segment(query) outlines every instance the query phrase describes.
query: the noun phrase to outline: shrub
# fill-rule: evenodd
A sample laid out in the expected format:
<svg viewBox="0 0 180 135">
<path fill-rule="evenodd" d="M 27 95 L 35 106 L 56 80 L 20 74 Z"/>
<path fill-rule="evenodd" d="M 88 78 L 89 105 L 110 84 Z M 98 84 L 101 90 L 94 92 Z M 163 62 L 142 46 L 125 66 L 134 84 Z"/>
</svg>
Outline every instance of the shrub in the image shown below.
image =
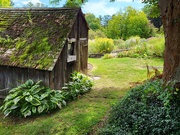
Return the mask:
<svg viewBox="0 0 180 135">
<path fill-rule="evenodd" d="M 92 39 L 99 38 L 106 38 L 105 33 L 104 35 L 103 31 L 98 29 L 99 30 L 93 31 L 91 28 L 89 31 L 89 39 L 94 40 Z"/>
<path fill-rule="evenodd" d="M 9 93 L 7 97 L 5 98 L 4 103 L 1 107 L 0 109 L 2 110 L 5 116 L 5 117 L 9 115 L 19 116 L 23 116 L 25 117 L 29 116 L 43 113 L 48 112 L 58 107 L 60 108 L 64 105 L 66 105 L 66 103 L 62 94 L 61 91 L 58 91 L 52 90 L 43 86 L 40 86 L 40 81 L 36 83 L 35 83 L 31 80 L 27 80 L 25 83 L 9 91 Z"/>
<path fill-rule="evenodd" d="M 163 57 L 165 44 L 165 40 L 163 36 L 157 36 L 159 37 L 154 37 L 149 39 L 147 43 L 148 44 L 148 48 L 147 52 L 149 56 L 158 57 Z"/>
<path fill-rule="evenodd" d="M 128 48 L 129 50 L 122 52 L 121 51 L 118 55 L 119 58 L 124 57 L 140 58 L 148 57 L 147 52 L 147 48 L 146 39 L 140 39 L 140 37 L 132 37 L 125 42 L 127 50 Z"/>
<path fill-rule="evenodd" d="M 110 59 L 114 57 L 112 54 L 106 54 L 101 58 L 104 59 Z"/>
<path fill-rule="evenodd" d="M 124 40 L 120 39 L 115 39 L 113 40 L 115 47 L 116 50 L 122 49 L 126 49 L 126 45 Z"/>
<path fill-rule="evenodd" d="M 163 36 L 159 36 L 157 37 L 152 37 L 146 40 L 147 39 L 141 39 L 137 37 L 133 37 L 129 39 L 126 42 L 125 40 L 125 45 L 128 50 L 129 48 L 129 51 L 127 52 L 120 52 L 118 55 L 118 57 L 140 57 L 142 58 L 147 57 L 145 58 L 150 57 L 163 57 L 164 51 L 164 38 Z"/>
<path fill-rule="evenodd" d="M 112 52 L 114 48 L 114 44 L 112 39 L 106 38 L 95 38 L 95 40 L 91 41 L 90 39 L 89 44 L 89 53 L 98 53 L 103 54 L 104 53 L 108 53 Z"/>
<path fill-rule="evenodd" d="M 135 37 L 131 37 L 127 40 L 125 42 L 126 46 L 126 50 L 127 49 L 131 48 L 139 44 L 140 42 L 140 37 L 136 36 Z"/>
<path fill-rule="evenodd" d="M 87 76 L 86 76 L 83 74 L 77 72 L 73 72 L 71 76 L 71 79 L 72 81 L 66 84 L 65 83 L 65 87 L 63 87 L 63 94 L 65 98 L 66 101 L 73 100 L 77 98 L 78 98 L 78 96 L 88 92 L 89 91 L 90 91 L 93 85 L 93 83 L 91 79 Z"/>
<path fill-rule="evenodd" d="M 145 135 L 160 135 L 158 134 L 165 135 L 178 135 L 180 132 L 180 106 L 179 102 L 180 102 L 179 98 L 174 98 L 173 89 L 173 83 L 168 83 L 170 84 L 165 85 L 163 81 L 159 80 L 156 80 L 152 82 L 147 82 L 144 84 L 136 87 L 130 90 L 130 92 L 116 105 L 115 105 L 110 113 L 109 119 L 107 124 L 105 128 L 101 130 L 99 134 L 106 135 L 117 135 L 115 134 L 132 135 L 138 134 Z"/>
</svg>

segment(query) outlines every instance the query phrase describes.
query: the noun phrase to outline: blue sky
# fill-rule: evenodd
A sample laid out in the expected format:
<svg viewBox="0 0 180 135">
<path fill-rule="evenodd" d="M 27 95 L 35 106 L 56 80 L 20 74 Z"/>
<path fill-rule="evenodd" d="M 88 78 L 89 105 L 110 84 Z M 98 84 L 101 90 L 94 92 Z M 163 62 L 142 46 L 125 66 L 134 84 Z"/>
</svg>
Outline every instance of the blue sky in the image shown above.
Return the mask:
<svg viewBox="0 0 180 135">
<path fill-rule="evenodd" d="M 125 7 L 130 6 L 131 6 L 137 9 L 142 9 L 144 5 L 144 4 L 141 3 L 141 0 L 136 0 L 133 2 L 132 2 L 133 0 L 117 0 L 114 2 L 109 2 L 109 0 L 88 0 L 88 1 L 82 8 L 83 12 L 86 13 L 91 13 L 95 14 L 98 18 L 99 15 L 111 15 L 116 13 L 121 9 L 122 11 Z M 49 0 L 13 0 L 13 1 L 15 4 L 14 8 L 15 7 L 21 7 L 29 2 L 36 3 L 42 3 L 47 6 L 50 7 L 52 7 L 52 5 L 49 5 Z M 64 4 L 64 0 L 62 0 L 58 6 L 58 7 L 62 7 Z"/>
</svg>

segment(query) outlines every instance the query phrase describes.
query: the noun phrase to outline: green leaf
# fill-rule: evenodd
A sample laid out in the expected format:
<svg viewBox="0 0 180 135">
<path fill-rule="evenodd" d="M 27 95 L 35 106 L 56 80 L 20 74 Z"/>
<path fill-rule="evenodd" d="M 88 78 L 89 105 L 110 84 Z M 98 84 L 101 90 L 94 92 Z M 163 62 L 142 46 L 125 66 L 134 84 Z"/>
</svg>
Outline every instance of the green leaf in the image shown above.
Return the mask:
<svg viewBox="0 0 180 135">
<path fill-rule="evenodd" d="M 27 110 L 29 106 L 26 104 L 24 104 L 20 111 L 21 111 L 22 114 Z"/>
<path fill-rule="evenodd" d="M 41 105 L 41 103 L 38 99 L 33 97 L 32 101 L 30 103 L 35 106 L 37 106 Z"/>
<path fill-rule="evenodd" d="M 22 99 L 22 96 L 20 96 L 16 97 L 13 101 L 15 105 L 16 104 Z"/>
<path fill-rule="evenodd" d="M 39 93 L 45 89 L 43 87 L 39 87 L 32 92 L 34 95 L 38 93 Z"/>
<path fill-rule="evenodd" d="M 5 110 L 4 113 L 5 117 L 7 117 L 11 112 L 11 110 L 9 109 Z"/>
<path fill-rule="evenodd" d="M 27 96 L 31 94 L 29 93 L 31 92 L 25 91 L 23 92 L 23 96 Z"/>
<path fill-rule="evenodd" d="M 40 98 L 41 100 L 49 96 L 49 93 L 46 93 L 42 94 Z"/>
<path fill-rule="evenodd" d="M 53 103 L 58 104 L 58 100 L 55 98 L 53 97 L 49 100 Z"/>
<path fill-rule="evenodd" d="M 13 110 L 19 107 L 19 106 L 14 104 L 13 107 L 12 105 L 10 109 Z"/>
<path fill-rule="evenodd" d="M 25 99 L 27 102 L 31 102 L 33 99 L 34 98 L 30 95 L 26 97 L 25 98 Z"/>
<path fill-rule="evenodd" d="M 33 80 L 30 79 L 26 81 L 25 84 L 28 88 L 29 87 L 33 86 L 34 83 Z"/>
<path fill-rule="evenodd" d="M 32 107 L 32 111 L 35 115 L 37 111 L 36 107 Z"/>
<path fill-rule="evenodd" d="M 18 91 L 21 90 L 17 87 L 18 88 L 14 88 L 9 91 L 9 93 L 13 93 Z"/>
<path fill-rule="evenodd" d="M 4 103 L 6 104 L 2 105 L 5 107 L 3 107 L 3 111 L 7 110 L 6 109 L 11 107 L 13 103 L 14 104 L 15 103 L 11 100 Z"/>
<path fill-rule="evenodd" d="M 57 106 L 61 109 L 62 108 L 61 103 L 58 103 Z"/>
<path fill-rule="evenodd" d="M 38 113 L 42 113 L 44 109 L 43 106 L 38 106 Z"/>
<path fill-rule="evenodd" d="M 64 106 L 66 106 L 66 102 L 63 100 L 62 102 Z"/>
<path fill-rule="evenodd" d="M 5 101 L 7 101 L 13 99 L 15 96 L 12 94 L 8 94 L 10 95 L 6 96 Z"/>
<path fill-rule="evenodd" d="M 26 110 L 23 114 L 24 117 L 30 116 L 31 115 L 31 111 L 30 110 Z"/>
</svg>

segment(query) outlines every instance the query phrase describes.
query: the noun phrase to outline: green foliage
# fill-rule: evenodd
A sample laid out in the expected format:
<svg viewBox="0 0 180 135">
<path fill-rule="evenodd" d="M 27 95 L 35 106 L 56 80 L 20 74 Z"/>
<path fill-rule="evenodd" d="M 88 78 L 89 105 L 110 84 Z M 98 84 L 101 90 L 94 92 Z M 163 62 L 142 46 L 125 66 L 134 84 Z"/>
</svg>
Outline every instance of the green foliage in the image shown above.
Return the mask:
<svg viewBox="0 0 180 135">
<path fill-rule="evenodd" d="M 145 38 L 149 37 L 153 35 L 153 29 L 149 23 L 149 22 L 144 12 L 136 10 L 135 9 L 131 7 L 127 7 L 124 12 L 119 12 L 115 15 L 112 18 L 108 23 L 108 25 L 106 28 L 106 33 L 108 37 L 115 39 L 122 38 L 126 40 L 127 39 L 132 36 L 140 36 L 141 38 Z"/>
<path fill-rule="evenodd" d="M 128 49 L 124 51 L 119 53 L 118 56 L 119 58 L 124 57 L 125 57 L 139 58 L 139 57 L 143 58 L 148 56 L 147 53 L 147 47 L 146 40 L 144 39 L 139 38 L 141 37 L 133 37 L 129 38 L 129 39 L 125 41 L 125 44 L 123 49 Z"/>
<path fill-rule="evenodd" d="M 121 134 L 126 135 L 133 135 L 137 134 L 146 135 L 154 135 L 158 134 L 165 135 L 167 134 L 172 135 L 178 135 L 180 130 L 180 115 L 179 117 L 180 110 L 179 99 L 175 98 L 172 97 L 174 97 L 173 93 L 173 89 L 174 83 L 169 83 L 165 85 L 164 81 L 158 80 L 154 80 L 156 81 L 149 82 L 149 81 L 142 85 L 136 87 L 132 89 L 131 90 L 118 104 L 114 106 L 110 114 L 108 123 L 106 127 L 107 128 L 102 129 L 100 134 L 107 135 Z"/>
<path fill-rule="evenodd" d="M 110 59 L 115 57 L 111 54 L 106 54 L 101 58 L 104 59 Z"/>
<path fill-rule="evenodd" d="M 72 81 L 66 84 L 65 83 L 65 87 L 63 87 L 63 94 L 65 98 L 65 100 L 70 101 L 68 100 L 73 100 L 77 98 L 78 98 L 78 96 L 88 92 L 89 91 L 90 91 L 93 85 L 93 84 L 92 80 L 88 77 L 82 74 L 77 72 L 73 72 L 71 76 L 71 79 Z"/>
<path fill-rule="evenodd" d="M 147 6 L 146 4 L 142 10 L 146 13 L 147 16 L 153 18 L 161 16 L 160 15 L 160 10 L 158 6 L 159 5 L 153 5 L 147 4 Z"/>
<path fill-rule="evenodd" d="M 94 40 L 92 39 L 99 38 L 106 38 L 106 36 L 103 31 L 98 29 L 99 30 L 93 31 L 91 28 L 89 31 L 89 39 Z"/>
<path fill-rule="evenodd" d="M 104 53 L 108 53 L 112 52 L 114 48 L 114 44 L 112 39 L 106 38 L 95 38 L 95 40 L 89 41 L 89 52 L 92 53 L 98 53 L 103 54 Z"/>
<path fill-rule="evenodd" d="M 124 40 L 120 39 L 114 39 L 113 41 L 115 46 L 115 50 L 124 49 L 126 49 L 126 45 Z"/>
<path fill-rule="evenodd" d="M 150 57 L 163 57 L 164 52 L 164 48 L 165 44 L 164 46 L 165 41 L 163 36 L 161 35 L 162 36 L 154 37 L 150 38 L 146 40 L 147 39 L 141 39 L 138 37 L 132 37 L 129 39 L 125 41 L 125 45 L 124 45 L 120 47 L 125 47 L 122 49 L 129 49 L 125 51 L 124 52 L 120 52 L 118 55 L 118 57 L 134 57 L 132 58 L 140 57 L 142 58 L 147 57 L 145 58 Z"/>
<path fill-rule="evenodd" d="M 161 35 L 157 37 L 150 38 L 147 43 L 148 44 L 148 48 L 147 53 L 149 56 L 158 57 L 163 57 L 164 53 L 165 45 L 165 40 L 164 36 Z"/>
<path fill-rule="evenodd" d="M 64 6 L 65 7 L 80 7 L 84 4 L 86 4 L 84 3 L 88 0 L 84 0 L 84 2 L 81 1 L 83 0 L 66 0 L 66 2 Z"/>
<path fill-rule="evenodd" d="M 100 19 L 95 17 L 95 15 L 90 13 L 87 13 L 85 16 L 87 22 L 91 30 L 92 29 L 94 31 L 99 30 L 97 29 L 102 29 L 101 22 L 100 24 Z"/>
<path fill-rule="evenodd" d="M 1 0 L 0 3 L 0 7 L 9 7 L 11 4 L 11 0 Z"/>
<path fill-rule="evenodd" d="M 3 112 L 5 116 L 5 117 L 9 115 L 20 116 L 26 117 L 28 116 L 35 115 L 43 113 L 46 113 L 58 107 L 60 108 L 64 105 L 66 105 L 66 103 L 63 96 L 62 95 L 61 91 L 57 91 L 46 88 L 42 86 L 40 86 L 40 81 L 36 83 L 35 83 L 31 80 L 27 80 L 25 83 L 9 91 L 9 93 L 7 97 L 5 98 L 4 103 L 1 107 L 1 109 Z"/>
<path fill-rule="evenodd" d="M 5 37 L 7 38 L 0 37 L 0 41 L 1 47 L 2 47 L 6 48 L 7 46 L 8 45 L 12 43 L 14 43 L 14 41 L 8 36 Z M 8 46 L 9 48 L 7 49 L 10 49 L 14 47 L 12 46 Z"/>
<path fill-rule="evenodd" d="M 77 95 L 83 94 L 89 91 L 93 85 L 92 80 L 88 77 L 80 73 L 76 72 L 73 72 L 71 78 L 72 80 L 73 81 L 65 85 L 64 90 L 65 91 L 56 90 L 52 90 L 43 86 L 39 85 L 41 81 L 35 83 L 31 80 L 26 81 L 25 83 L 9 91 L 9 95 L 5 98 L 4 103 L 1 107 L 0 110 L 2 110 L 5 116 L 5 117 L 9 115 L 18 116 L 22 116 L 26 117 L 28 116 L 35 115 L 43 113 L 46 113 L 59 107 L 61 110 L 62 106 L 66 105 L 66 101 L 73 100 L 71 99 L 75 99 L 79 96 Z"/>
</svg>

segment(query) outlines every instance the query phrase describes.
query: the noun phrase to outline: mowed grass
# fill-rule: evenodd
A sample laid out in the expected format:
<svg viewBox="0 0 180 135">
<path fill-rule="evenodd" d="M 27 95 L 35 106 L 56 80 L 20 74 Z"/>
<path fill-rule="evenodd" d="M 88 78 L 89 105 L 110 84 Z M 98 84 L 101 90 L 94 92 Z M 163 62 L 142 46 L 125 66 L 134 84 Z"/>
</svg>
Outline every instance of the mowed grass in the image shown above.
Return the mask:
<svg viewBox="0 0 180 135">
<path fill-rule="evenodd" d="M 95 81 L 93 89 L 88 93 L 80 97 L 76 100 L 72 102 L 68 103 L 68 105 L 61 110 L 59 110 L 47 115 L 43 115 L 36 117 L 24 119 L 16 118 L 3 118 L 2 112 L 0 115 L 0 135 L 62 135 L 77 135 L 92 134 L 96 134 L 96 130 L 102 125 L 99 123 L 103 123 L 104 119 L 111 107 L 113 105 L 132 87 L 138 82 L 142 82 L 143 80 L 147 79 L 147 75 L 146 64 L 153 66 L 160 66 L 162 71 L 163 61 L 162 59 L 143 59 L 121 58 L 115 58 L 106 60 L 100 59 L 89 59 L 89 63 L 93 64 L 93 69 L 87 73 L 92 77 L 98 76 L 100 79 Z"/>
</svg>

